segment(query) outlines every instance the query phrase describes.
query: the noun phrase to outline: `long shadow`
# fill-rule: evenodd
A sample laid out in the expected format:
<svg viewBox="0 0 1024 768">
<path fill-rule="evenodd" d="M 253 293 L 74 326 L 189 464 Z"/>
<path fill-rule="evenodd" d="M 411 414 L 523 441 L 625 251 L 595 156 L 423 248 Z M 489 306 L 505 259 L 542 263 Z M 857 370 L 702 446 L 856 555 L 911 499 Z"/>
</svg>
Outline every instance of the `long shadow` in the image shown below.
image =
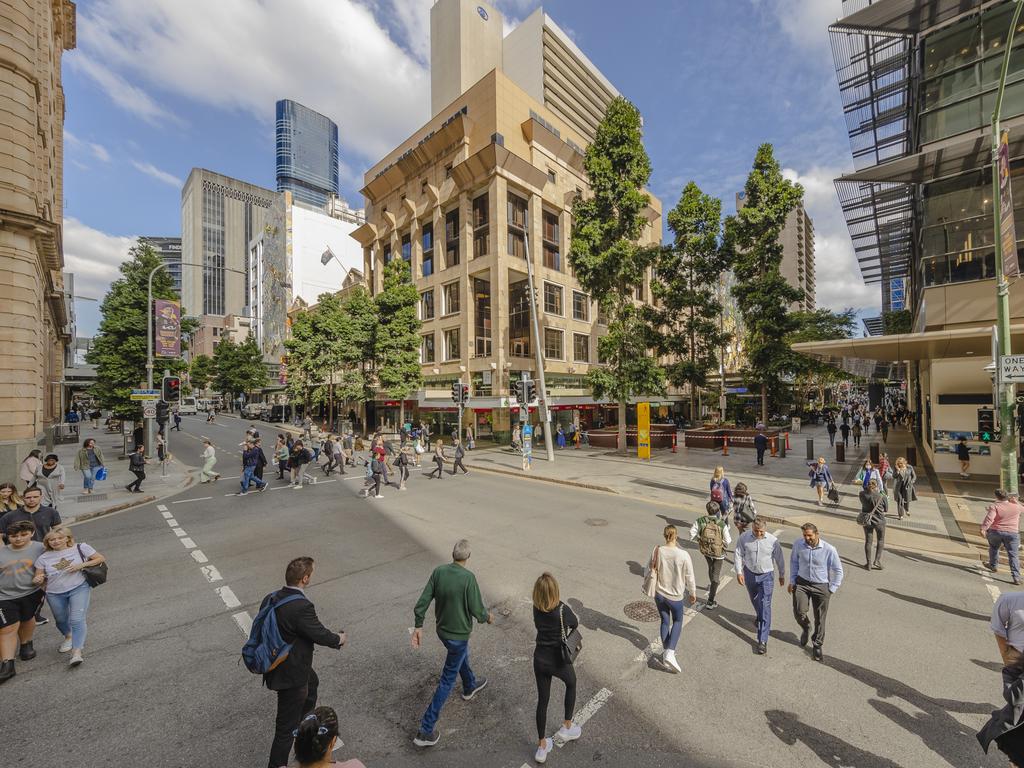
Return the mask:
<svg viewBox="0 0 1024 768">
<path fill-rule="evenodd" d="M 834 768 L 845 768 L 852 766 L 859 768 L 901 768 L 896 762 L 858 748 L 832 734 L 801 722 L 796 714 L 780 710 L 766 710 L 765 715 L 772 733 L 784 743 L 791 746 L 801 742 L 814 752 L 824 765 Z"/>
<path fill-rule="evenodd" d="M 628 566 L 630 574 L 636 576 L 643 576 L 644 572 L 644 567 L 640 563 L 631 560 L 626 562 L 627 567 Z"/>
<path fill-rule="evenodd" d="M 887 554 L 895 555 L 912 562 L 921 562 L 945 567 L 962 571 L 968 573 L 974 574 L 978 571 L 976 566 L 964 565 L 950 562 L 918 553 L 899 549 L 886 549 Z"/>
<path fill-rule="evenodd" d="M 753 650 L 757 646 L 754 622 L 755 618 L 752 607 L 750 613 L 746 613 L 720 606 L 714 611 L 703 611 L 702 614 L 724 629 L 749 643 Z M 769 633 L 770 637 L 795 646 L 799 645 L 796 633 L 773 629 Z M 780 615 L 780 611 L 773 605 L 772 617 L 774 621 Z M 788 599 L 783 605 L 791 609 L 791 603 Z M 776 590 L 782 589 L 776 586 Z"/>
<path fill-rule="evenodd" d="M 1003 667 L 1001 663 L 997 662 L 985 661 L 977 659 L 971 659 L 972 663 L 982 668 L 991 672 L 1000 673 Z"/>
<path fill-rule="evenodd" d="M 674 492 L 707 500 L 709 495 L 709 491 L 691 489 L 672 484 L 638 478 L 634 478 L 631 482 L 635 484 Z"/>
<path fill-rule="evenodd" d="M 931 601 L 909 595 L 902 594 L 885 588 L 877 588 L 877 591 L 890 596 L 894 598 L 937 610 L 956 616 L 963 618 L 988 622 L 990 618 L 988 615 L 959 609 L 945 604 Z"/>
<path fill-rule="evenodd" d="M 578 598 L 571 598 L 566 602 L 576 614 L 584 628 L 595 631 L 601 631 L 624 639 L 640 650 L 646 649 L 650 641 L 646 636 L 638 631 L 636 627 L 616 618 L 592 609 L 586 608 Z"/>
</svg>

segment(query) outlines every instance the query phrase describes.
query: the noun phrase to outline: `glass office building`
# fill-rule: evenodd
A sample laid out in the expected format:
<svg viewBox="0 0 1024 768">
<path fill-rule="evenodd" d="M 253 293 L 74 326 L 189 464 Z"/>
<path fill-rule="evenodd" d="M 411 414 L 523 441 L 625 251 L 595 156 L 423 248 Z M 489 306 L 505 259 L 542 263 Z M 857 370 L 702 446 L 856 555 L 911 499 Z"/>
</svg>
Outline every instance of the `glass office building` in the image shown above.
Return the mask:
<svg viewBox="0 0 1024 768">
<path fill-rule="evenodd" d="M 295 199 L 316 207 L 324 207 L 331 195 L 339 196 L 339 170 L 338 129 L 336 124 L 325 116 L 294 101 L 285 99 L 276 102 L 276 174 L 277 192 L 290 191 Z"/>
</svg>

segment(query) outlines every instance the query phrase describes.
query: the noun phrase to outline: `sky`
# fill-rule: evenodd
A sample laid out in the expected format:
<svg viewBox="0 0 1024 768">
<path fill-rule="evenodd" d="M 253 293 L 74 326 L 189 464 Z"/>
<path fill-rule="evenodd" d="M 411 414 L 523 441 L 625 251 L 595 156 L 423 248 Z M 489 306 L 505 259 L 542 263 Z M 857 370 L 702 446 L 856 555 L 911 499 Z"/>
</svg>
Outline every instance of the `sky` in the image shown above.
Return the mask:
<svg viewBox="0 0 1024 768">
<path fill-rule="evenodd" d="M 66 100 L 64 249 L 67 269 L 74 273 L 79 335 L 91 336 L 98 328 L 101 301 L 137 235 L 180 236 L 180 191 L 192 167 L 201 167 L 274 189 L 274 102 L 289 97 L 329 116 L 339 125 L 342 195 L 359 208 L 362 173 L 429 119 L 429 0 L 78 0 L 77 49 L 64 53 L 63 74 Z M 880 287 L 862 283 L 832 180 L 853 168 L 826 27 L 841 15 L 841 0 L 647 0 L 626 4 L 616 0 L 550 0 L 543 8 L 624 95 L 636 104 L 645 118 L 645 142 L 653 167 L 650 189 L 670 211 L 689 180 L 722 200 L 724 213 L 732 213 L 759 144 L 771 141 L 786 175 L 805 186 L 805 206 L 815 225 L 817 299 L 819 306 L 877 313 Z M 542 4 L 536 0 L 497 0 L 509 28 Z"/>
</svg>

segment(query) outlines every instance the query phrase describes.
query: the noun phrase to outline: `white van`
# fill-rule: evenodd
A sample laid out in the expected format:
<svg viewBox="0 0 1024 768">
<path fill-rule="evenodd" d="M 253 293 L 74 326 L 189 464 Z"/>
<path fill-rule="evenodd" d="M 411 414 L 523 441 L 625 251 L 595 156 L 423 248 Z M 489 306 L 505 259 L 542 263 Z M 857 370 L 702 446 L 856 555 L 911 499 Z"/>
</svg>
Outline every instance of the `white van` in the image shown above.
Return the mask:
<svg viewBox="0 0 1024 768">
<path fill-rule="evenodd" d="M 184 415 L 195 415 L 198 413 L 197 404 L 197 399 L 194 397 L 182 397 L 180 403 L 178 410 L 179 414 Z"/>
</svg>

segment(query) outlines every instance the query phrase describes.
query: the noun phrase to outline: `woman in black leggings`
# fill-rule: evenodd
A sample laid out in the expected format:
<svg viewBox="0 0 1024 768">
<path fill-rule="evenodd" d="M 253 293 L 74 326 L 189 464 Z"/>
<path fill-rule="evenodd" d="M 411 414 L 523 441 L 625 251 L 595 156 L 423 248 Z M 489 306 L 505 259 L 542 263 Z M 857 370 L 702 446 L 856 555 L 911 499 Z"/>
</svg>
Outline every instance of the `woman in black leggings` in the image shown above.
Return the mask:
<svg viewBox="0 0 1024 768">
<path fill-rule="evenodd" d="M 561 602 L 558 583 L 550 573 L 545 572 L 536 581 L 533 592 L 533 613 L 537 636 L 533 663 L 538 691 L 536 718 L 538 746 L 535 756 L 535 762 L 543 763 L 554 745 L 552 738 L 546 737 L 547 708 L 550 695 L 552 677 L 562 680 L 566 686 L 563 725 L 554 736 L 562 743 L 578 739 L 581 734 L 581 727 L 572 723 L 576 694 L 576 677 L 573 664 L 562 659 L 562 638 L 578 626 L 579 621 L 571 608 Z"/>
</svg>

